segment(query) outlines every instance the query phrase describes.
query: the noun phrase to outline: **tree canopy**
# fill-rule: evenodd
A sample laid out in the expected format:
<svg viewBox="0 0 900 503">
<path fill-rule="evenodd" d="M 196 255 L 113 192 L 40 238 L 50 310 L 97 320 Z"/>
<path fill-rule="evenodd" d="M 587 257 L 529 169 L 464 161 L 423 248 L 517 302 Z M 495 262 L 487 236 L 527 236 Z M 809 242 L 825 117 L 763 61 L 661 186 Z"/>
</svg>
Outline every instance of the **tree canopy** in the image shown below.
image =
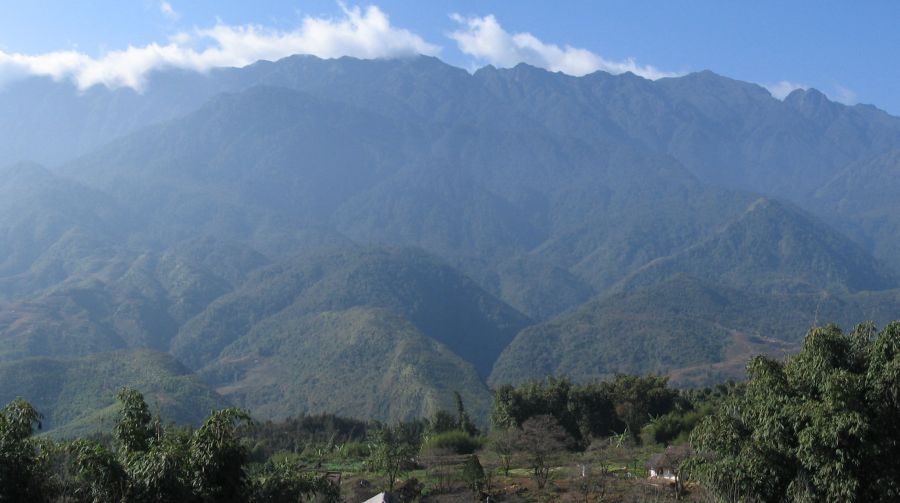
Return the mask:
<svg viewBox="0 0 900 503">
<path fill-rule="evenodd" d="M 750 379 L 743 394 L 734 394 L 712 415 L 702 420 L 691 438 L 700 455 L 694 461 L 697 478 L 721 497 L 732 500 L 811 502 L 815 501 L 874 502 L 897 501 L 900 496 L 900 465 L 896 461 L 900 430 L 900 322 L 893 322 L 878 333 L 872 323 L 862 323 L 847 335 L 834 325 L 813 329 L 807 336 L 801 352 L 783 363 L 764 357 L 756 357 L 749 364 Z"/>
</svg>

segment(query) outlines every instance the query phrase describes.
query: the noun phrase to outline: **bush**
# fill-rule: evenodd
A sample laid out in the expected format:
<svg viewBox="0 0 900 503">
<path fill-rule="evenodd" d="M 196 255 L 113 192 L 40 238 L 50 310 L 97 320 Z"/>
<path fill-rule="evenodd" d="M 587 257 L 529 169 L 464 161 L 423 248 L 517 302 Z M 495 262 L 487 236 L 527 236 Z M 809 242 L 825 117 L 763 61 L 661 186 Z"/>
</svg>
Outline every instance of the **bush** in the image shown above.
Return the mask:
<svg viewBox="0 0 900 503">
<path fill-rule="evenodd" d="M 686 412 L 674 412 L 660 417 L 644 427 L 641 431 L 641 438 L 643 443 L 652 445 L 657 444 L 667 445 L 687 442 L 691 433 L 696 425 L 702 418 L 711 413 L 711 409 L 704 408 L 700 410 L 694 410 Z"/>
<path fill-rule="evenodd" d="M 485 474 L 484 470 L 477 456 L 471 455 L 464 464 L 461 471 L 462 478 L 470 489 L 479 494 L 482 489 L 484 484 Z"/>
<path fill-rule="evenodd" d="M 363 442 L 349 442 L 344 444 L 344 448 L 342 451 L 342 455 L 343 459 L 355 460 L 367 458 L 370 454 L 369 445 Z"/>
<path fill-rule="evenodd" d="M 481 437 L 475 437 L 471 436 L 465 432 L 456 430 L 433 435 L 428 439 L 422 449 L 427 451 L 436 450 L 444 450 L 452 452 L 456 454 L 471 454 L 482 447 L 485 440 Z"/>
</svg>

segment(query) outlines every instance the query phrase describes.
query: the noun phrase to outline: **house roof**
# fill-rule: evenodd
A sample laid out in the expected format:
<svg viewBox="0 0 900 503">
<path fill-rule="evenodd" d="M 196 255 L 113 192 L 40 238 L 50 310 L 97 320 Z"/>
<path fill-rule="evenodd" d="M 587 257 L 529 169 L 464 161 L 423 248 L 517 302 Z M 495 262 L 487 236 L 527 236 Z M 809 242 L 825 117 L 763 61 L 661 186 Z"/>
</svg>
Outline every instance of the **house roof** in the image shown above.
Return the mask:
<svg viewBox="0 0 900 503">
<path fill-rule="evenodd" d="M 392 495 L 390 493 L 382 492 L 363 502 L 364 503 L 398 503 L 398 500 Z"/>
</svg>

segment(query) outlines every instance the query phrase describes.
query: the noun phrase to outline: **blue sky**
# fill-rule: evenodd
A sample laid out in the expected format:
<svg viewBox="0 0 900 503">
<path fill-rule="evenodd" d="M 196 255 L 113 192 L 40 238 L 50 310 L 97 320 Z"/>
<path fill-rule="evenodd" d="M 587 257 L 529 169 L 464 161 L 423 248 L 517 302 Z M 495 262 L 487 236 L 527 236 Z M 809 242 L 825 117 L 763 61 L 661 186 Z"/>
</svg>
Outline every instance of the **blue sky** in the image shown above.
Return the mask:
<svg viewBox="0 0 900 503">
<path fill-rule="evenodd" d="M 778 96 L 797 86 L 816 87 L 838 101 L 871 103 L 900 116 L 900 68 L 898 64 L 900 2 L 649 1 L 479 1 L 418 1 L 382 0 L 370 3 L 336 2 L 329 0 L 294 1 L 154 0 L 105 0 L 81 1 L 0 1 L 0 81 L 31 73 L 71 79 L 85 87 L 96 84 L 141 87 L 143 73 L 161 66 L 179 66 L 200 69 L 223 65 L 238 65 L 259 57 L 274 59 L 288 52 L 308 52 L 322 56 L 395 57 L 417 52 L 431 53 L 451 64 L 470 69 L 489 64 L 509 66 L 521 61 L 576 75 L 599 69 L 614 72 L 630 70 L 650 78 L 708 69 L 727 76 L 767 85 Z"/>
</svg>

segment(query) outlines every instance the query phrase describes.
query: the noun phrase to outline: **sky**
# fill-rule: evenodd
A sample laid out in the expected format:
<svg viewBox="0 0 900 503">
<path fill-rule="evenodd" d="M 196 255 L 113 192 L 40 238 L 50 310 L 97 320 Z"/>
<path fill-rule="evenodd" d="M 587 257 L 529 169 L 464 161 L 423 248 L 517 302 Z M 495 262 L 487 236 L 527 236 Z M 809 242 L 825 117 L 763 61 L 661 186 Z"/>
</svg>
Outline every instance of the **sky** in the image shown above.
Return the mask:
<svg viewBox="0 0 900 503">
<path fill-rule="evenodd" d="M 243 66 L 259 59 L 278 59 L 297 52 L 326 57 L 352 56 L 365 58 L 404 57 L 423 52 L 470 71 L 488 64 L 506 68 L 521 62 L 577 76 L 599 70 L 615 73 L 631 71 L 651 80 L 708 69 L 723 75 L 764 85 L 779 99 L 795 88 L 815 87 L 838 102 L 872 104 L 900 116 L 900 66 L 898 62 L 900 1 L 743 1 L 701 0 L 636 1 L 429 0 L 425 1 L 377 0 L 373 3 L 337 2 L 330 0 L 287 1 L 173 0 L 0 0 L 0 83 L 35 74 L 70 80 L 82 88 L 98 85 L 143 89 L 146 72 L 165 67 L 182 67 L 203 71 L 219 66 Z"/>
</svg>

